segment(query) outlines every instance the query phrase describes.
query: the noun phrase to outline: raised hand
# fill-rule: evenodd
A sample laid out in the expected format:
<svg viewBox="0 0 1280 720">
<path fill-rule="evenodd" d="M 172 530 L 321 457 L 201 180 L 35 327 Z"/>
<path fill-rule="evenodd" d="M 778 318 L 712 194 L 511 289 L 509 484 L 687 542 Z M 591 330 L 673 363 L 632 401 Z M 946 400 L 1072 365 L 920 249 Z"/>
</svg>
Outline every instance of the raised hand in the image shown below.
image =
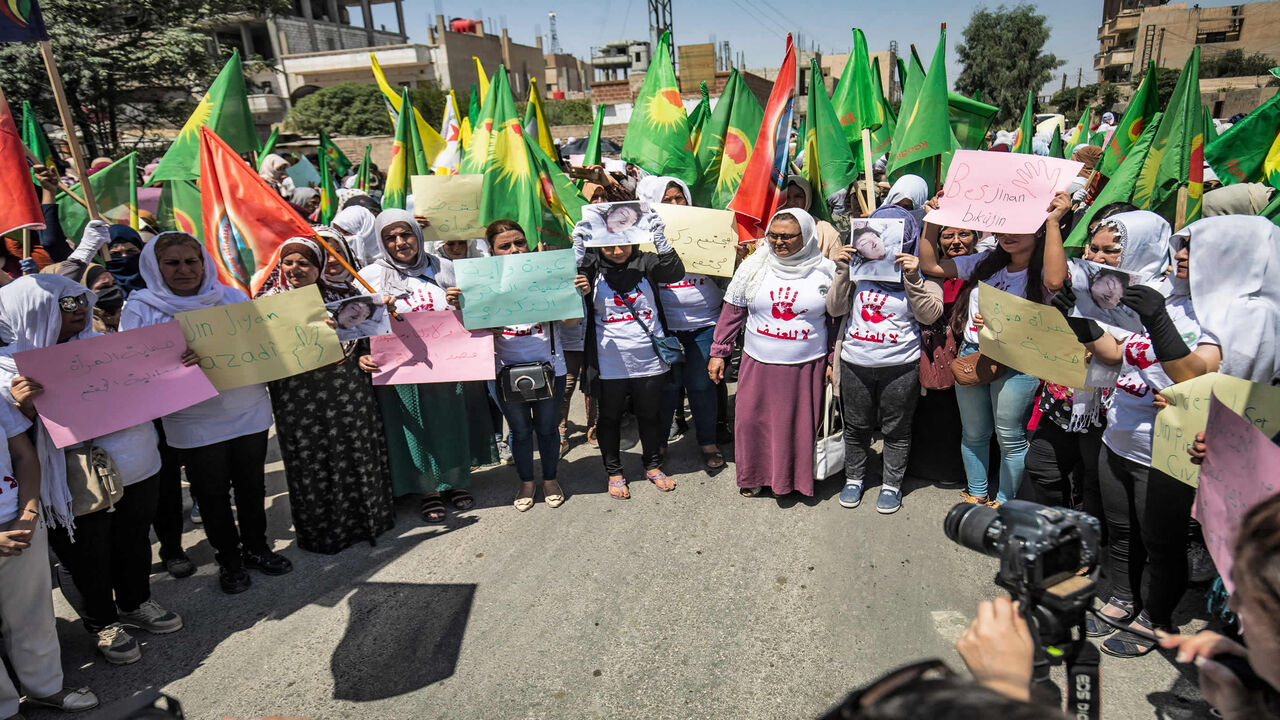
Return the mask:
<svg viewBox="0 0 1280 720">
<path fill-rule="evenodd" d="M 773 301 L 772 312 L 773 317 L 786 321 L 792 320 L 807 312 L 807 310 L 802 310 L 798 313 L 793 310 L 794 303 L 798 297 L 798 292 L 789 287 L 785 287 L 778 291 L 770 291 L 770 299 Z"/>
</svg>

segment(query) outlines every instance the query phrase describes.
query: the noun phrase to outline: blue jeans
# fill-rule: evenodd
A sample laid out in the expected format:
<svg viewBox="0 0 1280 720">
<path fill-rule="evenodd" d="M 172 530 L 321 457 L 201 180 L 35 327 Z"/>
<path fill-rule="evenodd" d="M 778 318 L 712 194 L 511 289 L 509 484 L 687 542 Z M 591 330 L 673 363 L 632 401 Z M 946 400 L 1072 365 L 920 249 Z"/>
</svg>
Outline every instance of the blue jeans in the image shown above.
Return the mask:
<svg viewBox="0 0 1280 720">
<path fill-rule="evenodd" d="M 697 441 L 700 446 L 715 445 L 715 428 L 717 416 L 717 387 L 710 379 L 707 369 L 715 325 L 695 330 L 675 331 L 668 333 L 680 340 L 685 352 L 685 361 L 674 366 L 669 382 L 664 388 L 659 418 L 665 439 L 668 435 L 678 401 L 680 386 L 684 387 L 692 413 Z"/>
<path fill-rule="evenodd" d="M 531 402 L 505 402 L 497 398 L 511 433 L 510 445 L 518 476 L 522 482 L 534 482 L 533 455 L 533 436 L 537 435 L 539 453 L 541 460 L 543 481 L 556 479 L 560 452 L 559 427 L 559 410 L 566 384 L 566 377 L 562 375 L 555 378 L 552 397 Z"/>
<path fill-rule="evenodd" d="M 1032 400 L 1041 380 L 1008 368 L 999 378 L 987 385 L 966 387 L 957 385 L 955 389 L 962 423 L 962 437 L 961 456 L 968 482 L 968 494 L 980 497 L 988 495 L 989 438 L 995 433 L 1000 449 L 999 489 L 995 499 L 1003 503 L 1015 497 L 1024 475 L 1024 462 L 1029 446 L 1027 424 L 1032 408 Z"/>
</svg>

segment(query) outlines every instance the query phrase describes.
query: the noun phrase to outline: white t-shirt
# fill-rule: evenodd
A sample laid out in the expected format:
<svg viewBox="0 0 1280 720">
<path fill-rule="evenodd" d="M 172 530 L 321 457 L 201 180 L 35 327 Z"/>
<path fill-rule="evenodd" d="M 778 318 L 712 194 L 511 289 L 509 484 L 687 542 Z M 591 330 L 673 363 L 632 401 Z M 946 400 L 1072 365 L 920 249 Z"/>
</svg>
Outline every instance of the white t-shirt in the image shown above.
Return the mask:
<svg viewBox="0 0 1280 720">
<path fill-rule="evenodd" d="M 795 279 L 780 278 L 768 269 L 762 283 L 749 303 L 743 351 L 759 362 L 771 364 L 790 365 L 803 364 L 821 357 L 827 353 L 825 297 L 833 279 L 828 273 L 816 268 L 803 277 Z"/>
<path fill-rule="evenodd" d="M 439 284 L 435 284 L 423 278 L 413 277 L 403 281 L 411 289 L 407 296 L 399 297 L 395 300 L 394 309 L 401 313 L 435 310 L 449 310 L 454 309 L 447 301 L 445 289 Z M 380 293 L 384 291 L 383 281 L 385 268 L 379 265 L 374 265 L 361 270 L 360 275 Z"/>
<path fill-rule="evenodd" d="M 919 326 L 909 306 L 905 289 L 889 287 L 876 282 L 862 282 L 857 285 L 841 350 L 841 359 L 851 364 L 866 367 L 887 367 L 919 362 L 921 350 Z"/>
<path fill-rule="evenodd" d="M 1123 348 L 1123 357 L 1116 386 L 1107 415 L 1107 424 L 1102 441 L 1117 455 L 1146 466 L 1150 466 L 1154 421 L 1158 411 L 1152 403 L 1154 394 L 1173 384 L 1157 359 L 1149 337 L 1146 333 L 1128 333 L 1122 330 L 1110 328 Z M 1219 340 L 1201 330 L 1188 295 L 1170 297 L 1167 307 L 1168 314 L 1185 343 L 1193 350 L 1200 344 L 1217 345 Z"/>
<path fill-rule="evenodd" d="M 1009 272 L 1006 267 L 999 270 L 983 282 L 995 288 L 1019 297 L 1025 297 L 1028 270 Z M 969 296 L 968 320 L 964 332 L 964 340 L 975 345 L 979 344 L 978 328 L 974 326 L 973 317 L 979 313 L 979 296 L 980 288 L 976 288 Z M 973 255 L 960 256 L 953 258 L 959 279 L 968 280 L 974 267 L 988 256 L 991 250 Z"/>
<path fill-rule="evenodd" d="M 8 439 L 23 433 L 31 426 L 31 422 L 15 407 L 7 402 L 0 402 L 0 428 L 3 432 L 5 442 L 0 445 L 0 529 L 4 529 L 10 523 L 17 518 L 19 511 L 18 497 L 19 489 L 8 448 Z"/>
<path fill-rule="evenodd" d="M 560 328 L 555 328 L 556 341 L 555 354 L 552 355 L 550 336 L 552 323 L 544 322 L 501 327 L 494 332 L 496 370 L 500 372 L 506 365 L 534 362 L 551 362 L 557 377 L 565 375 L 566 369 L 560 344 Z"/>
<path fill-rule="evenodd" d="M 619 294 L 610 287 L 601 275 L 595 281 L 594 304 L 596 327 L 597 357 L 601 379 L 639 378 L 660 375 L 668 370 L 668 366 L 657 354 L 648 335 L 634 318 Z M 651 332 L 660 337 L 664 336 L 653 299 L 653 291 L 647 279 L 642 279 L 636 289 L 628 293 L 627 298 Z"/>
<path fill-rule="evenodd" d="M 556 328 L 556 339 L 558 349 L 571 352 L 575 351 L 580 352 L 584 350 L 586 323 L 585 318 L 574 326 L 570 326 L 561 321 L 557 321 Z"/>
<path fill-rule="evenodd" d="M 149 478 L 159 472 L 162 462 L 158 446 L 158 437 L 153 423 L 148 421 L 95 439 L 91 442 L 107 452 L 115 463 L 120 473 L 122 485 L 127 486 Z"/>
<path fill-rule="evenodd" d="M 698 274 L 686 274 L 683 279 L 675 283 L 659 284 L 660 294 L 668 329 L 673 331 L 696 330 L 715 324 L 718 320 L 724 292 L 710 277 Z"/>
</svg>

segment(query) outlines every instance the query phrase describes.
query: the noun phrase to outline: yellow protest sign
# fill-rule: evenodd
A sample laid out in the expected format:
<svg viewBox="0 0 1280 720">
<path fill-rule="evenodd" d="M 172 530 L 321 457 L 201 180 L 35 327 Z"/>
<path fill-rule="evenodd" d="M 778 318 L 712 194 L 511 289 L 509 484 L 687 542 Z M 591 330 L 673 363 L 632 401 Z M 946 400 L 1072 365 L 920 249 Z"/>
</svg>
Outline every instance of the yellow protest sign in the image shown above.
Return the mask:
<svg viewBox="0 0 1280 720">
<path fill-rule="evenodd" d="M 1280 431 L 1280 388 L 1256 383 L 1218 373 L 1211 373 L 1167 388 L 1159 392 L 1170 404 L 1158 412 L 1154 427 L 1152 451 L 1152 467 L 1194 487 L 1198 486 L 1199 467 L 1191 463 L 1187 450 L 1197 434 L 1206 428 L 1212 395 L 1271 439 Z"/>
<path fill-rule="evenodd" d="M 313 285 L 307 287 L 250 301 L 180 313 L 175 318 L 181 325 L 188 347 L 200 355 L 200 367 L 217 390 L 221 391 L 296 375 L 334 363 L 344 356 L 335 331 L 326 324 L 326 312 L 318 288 Z"/>
<path fill-rule="evenodd" d="M 430 223 L 423 231 L 425 241 L 467 240 L 484 237 L 484 225 L 480 218 L 480 208 L 482 175 L 416 175 L 411 177 L 415 214 L 426 216 Z"/>
<path fill-rule="evenodd" d="M 1086 351 L 1059 311 L 1052 306 L 1035 303 L 997 289 L 985 283 L 979 283 L 979 309 L 985 323 L 979 333 L 981 354 L 1019 371 L 1058 384 L 1074 388 L 1084 388 L 1087 372 Z"/>
<path fill-rule="evenodd" d="M 654 208 L 665 224 L 665 236 L 681 258 L 687 272 L 711 276 L 732 277 L 735 268 L 737 236 L 734 226 L 734 213 L 730 211 L 679 205 L 661 204 Z M 641 249 L 651 252 L 656 250 L 651 243 L 643 243 Z"/>
</svg>

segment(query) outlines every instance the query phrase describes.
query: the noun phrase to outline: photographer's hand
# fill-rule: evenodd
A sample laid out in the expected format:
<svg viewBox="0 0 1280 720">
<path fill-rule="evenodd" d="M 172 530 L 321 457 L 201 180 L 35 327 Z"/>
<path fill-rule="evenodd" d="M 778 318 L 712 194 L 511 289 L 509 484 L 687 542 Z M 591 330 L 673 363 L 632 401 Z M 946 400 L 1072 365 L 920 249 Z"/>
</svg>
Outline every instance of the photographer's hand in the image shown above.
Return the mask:
<svg viewBox="0 0 1280 720">
<path fill-rule="evenodd" d="M 1010 697 L 1022 700 L 1030 700 L 1034 644 L 1028 625 L 1010 599 L 1002 597 L 992 601 L 982 601 L 978 607 L 977 616 L 957 641 L 957 650 L 974 678 L 988 687 Z"/>
<path fill-rule="evenodd" d="M 1184 663 L 1189 662 L 1195 664 L 1199 670 L 1200 687 L 1205 699 L 1212 705 L 1228 720 L 1262 717 L 1266 716 L 1258 704 L 1259 699 L 1253 696 L 1234 673 L 1223 664 L 1211 658 L 1222 655 L 1233 655 L 1247 658 L 1247 651 L 1245 647 L 1217 633 L 1209 631 L 1202 631 L 1194 635 L 1172 635 L 1158 631 L 1161 647 L 1169 649 L 1177 648 L 1176 661 Z"/>
</svg>

